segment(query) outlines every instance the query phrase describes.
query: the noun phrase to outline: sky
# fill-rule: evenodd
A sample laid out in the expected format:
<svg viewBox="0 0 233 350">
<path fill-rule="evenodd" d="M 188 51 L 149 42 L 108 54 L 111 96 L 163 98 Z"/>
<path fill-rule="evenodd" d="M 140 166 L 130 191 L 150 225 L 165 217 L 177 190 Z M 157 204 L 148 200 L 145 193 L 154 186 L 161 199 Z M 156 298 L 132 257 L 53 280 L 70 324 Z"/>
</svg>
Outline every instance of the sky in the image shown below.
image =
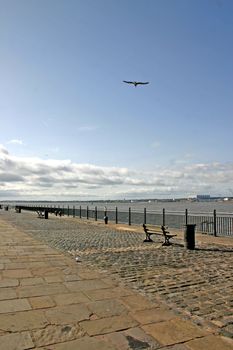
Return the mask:
<svg viewBox="0 0 233 350">
<path fill-rule="evenodd" d="M 83 200 L 192 197 L 198 194 L 209 194 L 213 196 L 233 196 L 233 117 L 233 2 L 229 0 L 22 0 L 0 0 L 0 200 Z M 122 80 L 150 82 L 146 85 L 132 86 Z"/>
</svg>

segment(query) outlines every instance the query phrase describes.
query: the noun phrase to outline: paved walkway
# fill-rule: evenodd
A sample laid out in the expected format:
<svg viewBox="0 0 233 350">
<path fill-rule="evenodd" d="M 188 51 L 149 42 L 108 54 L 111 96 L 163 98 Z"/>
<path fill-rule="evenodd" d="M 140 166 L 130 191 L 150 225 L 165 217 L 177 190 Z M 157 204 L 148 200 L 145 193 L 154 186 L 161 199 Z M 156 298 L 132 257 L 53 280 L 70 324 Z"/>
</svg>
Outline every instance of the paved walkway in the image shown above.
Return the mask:
<svg viewBox="0 0 233 350">
<path fill-rule="evenodd" d="M 56 350 L 104 350 L 131 349 L 138 350 L 145 349 L 196 350 L 207 349 L 224 350 L 233 349 L 233 344 L 231 339 L 215 335 L 212 329 L 207 330 L 178 315 L 162 302 L 158 303 L 152 301 L 131 288 L 127 288 L 116 279 L 112 278 L 106 273 L 98 271 L 93 268 L 87 268 L 84 263 L 76 262 L 72 256 L 68 256 L 42 243 L 10 223 L 7 215 L 2 215 L 0 221 L 0 349 L 5 350 L 39 349 Z"/>
</svg>

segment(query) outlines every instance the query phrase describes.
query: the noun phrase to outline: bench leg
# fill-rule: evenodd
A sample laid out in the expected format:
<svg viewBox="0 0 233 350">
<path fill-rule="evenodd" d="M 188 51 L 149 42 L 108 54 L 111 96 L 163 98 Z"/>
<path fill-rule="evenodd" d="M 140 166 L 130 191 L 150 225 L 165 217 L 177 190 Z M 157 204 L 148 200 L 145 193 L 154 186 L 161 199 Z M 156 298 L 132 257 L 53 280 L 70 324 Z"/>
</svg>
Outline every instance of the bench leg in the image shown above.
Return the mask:
<svg viewBox="0 0 233 350">
<path fill-rule="evenodd" d="M 166 246 L 170 246 L 171 244 L 169 240 L 170 238 L 165 236 L 165 242 L 161 245 Z"/>
<path fill-rule="evenodd" d="M 146 240 L 145 238 L 144 242 L 153 242 L 153 240 L 151 239 L 149 234 L 146 234 Z"/>
</svg>

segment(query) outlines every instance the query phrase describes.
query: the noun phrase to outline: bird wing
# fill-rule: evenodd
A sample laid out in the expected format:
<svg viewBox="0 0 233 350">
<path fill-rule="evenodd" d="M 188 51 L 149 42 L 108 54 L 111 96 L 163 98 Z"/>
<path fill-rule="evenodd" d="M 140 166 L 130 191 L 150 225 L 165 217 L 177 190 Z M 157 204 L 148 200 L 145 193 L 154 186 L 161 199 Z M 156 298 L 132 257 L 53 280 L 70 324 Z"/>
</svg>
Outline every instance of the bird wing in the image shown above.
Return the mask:
<svg viewBox="0 0 233 350">
<path fill-rule="evenodd" d="M 134 84 L 134 82 L 130 81 L 125 81 L 125 80 L 122 82 L 130 84 Z"/>
<path fill-rule="evenodd" d="M 137 84 L 145 85 L 150 83 L 148 82 L 137 82 Z"/>
</svg>

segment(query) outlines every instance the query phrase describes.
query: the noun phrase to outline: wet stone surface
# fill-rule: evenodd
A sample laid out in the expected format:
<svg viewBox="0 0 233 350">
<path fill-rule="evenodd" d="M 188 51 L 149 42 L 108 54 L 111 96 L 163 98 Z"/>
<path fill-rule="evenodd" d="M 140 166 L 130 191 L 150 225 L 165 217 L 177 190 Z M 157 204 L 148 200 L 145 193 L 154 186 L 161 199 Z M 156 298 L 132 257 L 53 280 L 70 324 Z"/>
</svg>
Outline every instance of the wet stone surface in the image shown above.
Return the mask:
<svg viewBox="0 0 233 350">
<path fill-rule="evenodd" d="M 128 231 L 119 231 L 109 228 L 111 226 L 88 224 L 77 219 L 52 217 L 48 220 L 38 219 L 36 213 L 28 213 L 16 214 L 12 212 L 4 213 L 11 223 L 51 246 L 79 257 L 79 263 L 104 270 L 106 275 L 110 275 L 122 281 L 127 285 L 140 291 L 148 296 L 153 300 L 163 301 L 173 309 L 191 319 L 198 324 L 216 329 L 220 334 L 233 338 L 233 249 L 222 246 L 212 245 L 205 245 L 199 246 L 193 251 L 186 250 L 181 241 L 176 240 L 174 245 L 167 247 L 161 246 L 161 239 L 153 235 L 154 243 L 143 243 L 144 235 Z M 141 344 L 141 348 L 145 345 Z"/>
</svg>

